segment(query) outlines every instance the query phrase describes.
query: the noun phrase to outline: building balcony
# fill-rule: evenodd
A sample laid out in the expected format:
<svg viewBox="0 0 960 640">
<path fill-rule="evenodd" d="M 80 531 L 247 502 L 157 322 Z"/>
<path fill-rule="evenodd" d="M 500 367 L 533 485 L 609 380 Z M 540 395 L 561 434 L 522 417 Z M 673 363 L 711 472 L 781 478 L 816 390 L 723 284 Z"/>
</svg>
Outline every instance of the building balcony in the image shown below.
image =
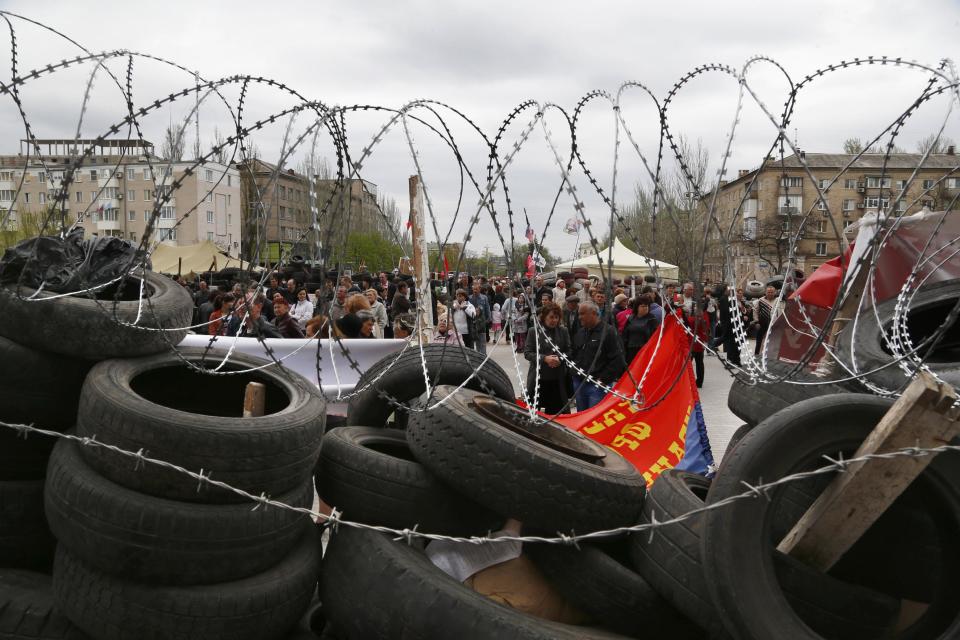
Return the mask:
<svg viewBox="0 0 960 640">
<path fill-rule="evenodd" d="M 121 230 L 121 223 L 117 216 L 100 217 L 98 216 L 96 220 L 96 225 L 97 231 L 116 231 Z"/>
<path fill-rule="evenodd" d="M 799 215 L 800 211 L 798 207 L 788 206 L 783 206 L 778 208 L 778 214 L 782 216 L 786 216 Z"/>
</svg>

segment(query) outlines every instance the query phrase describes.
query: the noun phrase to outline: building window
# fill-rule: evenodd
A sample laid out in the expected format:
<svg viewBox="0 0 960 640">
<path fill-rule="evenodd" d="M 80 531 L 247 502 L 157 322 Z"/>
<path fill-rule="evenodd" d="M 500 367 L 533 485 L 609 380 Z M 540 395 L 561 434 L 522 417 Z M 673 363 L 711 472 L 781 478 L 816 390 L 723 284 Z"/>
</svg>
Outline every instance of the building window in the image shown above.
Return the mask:
<svg viewBox="0 0 960 640">
<path fill-rule="evenodd" d="M 135 221 L 136 219 L 136 212 L 132 210 L 128 210 L 128 221 Z"/>
<path fill-rule="evenodd" d="M 856 207 L 856 201 L 853 199 L 843 199 L 842 210 L 845 211 L 853 211 Z"/>
<path fill-rule="evenodd" d="M 144 221 L 147 222 L 148 222 L 152 211 L 146 210 L 144 212 Z"/>
<path fill-rule="evenodd" d="M 212 232 L 207 232 L 207 240 L 212 242 L 214 239 L 214 233 Z"/>
<path fill-rule="evenodd" d="M 167 205 L 160 208 L 160 219 L 175 219 L 175 207 Z"/>
<path fill-rule="evenodd" d="M 818 199 L 817 205 L 817 209 L 821 211 L 825 211 L 827 210 L 827 206 L 825 201 L 821 199 Z"/>
<path fill-rule="evenodd" d="M 205 180 L 208 182 L 212 182 L 214 181 L 214 177 L 213 172 L 211 169 L 205 169 Z"/>
<path fill-rule="evenodd" d="M 818 182 L 818 186 L 820 190 L 824 190 L 828 188 L 830 181 L 829 179 L 819 179 Z"/>
<path fill-rule="evenodd" d="M 228 174 L 227 177 L 227 185 L 228 187 L 232 186 L 232 176 Z"/>
<path fill-rule="evenodd" d="M 279 216 L 280 220 L 285 220 L 287 217 L 287 211 L 286 207 L 280 205 L 279 210 Z"/>
<path fill-rule="evenodd" d="M 907 210 L 907 205 L 905 199 L 901 198 L 897 200 L 896 212 L 902 213 Z"/>
<path fill-rule="evenodd" d="M 175 241 L 177 238 L 177 231 L 174 227 L 169 229 L 158 229 L 158 237 L 160 241 L 168 240 Z"/>
<path fill-rule="evenodd" d="M 827 256 L 827 242 L 817 242 L 815 252 L 817 256 Z"/>
<path fill-rule="evenodd" d="M 865 208 L 870 209 L 878 209 L 876 208 L 889 209 L 889 198 L 881 198 L 874 196 L 869 196 L 865 198 Z"/>
<path fill-rule="evenodd" d="M 153 191 L 151 190 L 144 190 L 144 199 L 145 201 L 149 201 L 153 200 Z"/>
<path fill-rule="evenodd" d="M 281 185 L 278 188 L 279 199 L 286 199 L 287 197 L 287 192 L 286 187 L 285 187 Z"/>
<path fill-rule="evenodd" d="M 46 192 L 39 192 L 38 195 L 38 200 L 39 204 L 46 204 L 47 196 Z"/>
<path fill-rule="evenodd" d="M 228 225 L 232 225 L 232 214 L 228 214 L 227 219 L 228 217 Z"/>
<path fill-rule="evenodd" d="M 30 196 L 31 194 L 27 192 L 26 192 L 22 195 L 24 195 L 24 203 L 30 204 Z"/>
<path fill-rule="evenodd" d="M 90 171 L 90 179 L 95 182 L 98 178 L 98 170 L 94 169 Z"/>
<path fill-rule="evenodd" d="M 105 187 L 101 193 L 101 199 L 116 199 L 119 191 L 117 187 Z"/>
<path fill-rule="evenodd" d="M 75 191 L 75 200 L 78 204 L 83 202 L 83 195 L 81 191 L 77 191 L 76 193 Z"/>
<path fill-rule="evenodd" d="M 126 171 L 126 176 L 127 180 L 134 180 L 135 178 L 135 170 L 132 168 L 127 168 Z"/>
<path fill-rule="evenodd" d="M 826 220 L 817 220 L 816 223 L 816 230 L 818 233 L 822 233 L 826 232 Z"/>
<path fill-rule="evenodd" d="M 802 187 L 802 177 L 786 177 L 781 177 L 781 187 Z"/>
<path fill-rule="evenodd" d="M 778 212 L 783 215 L 793 215 L 798 213 L 802 207 L 802 197 L 798 195 L 796 196 L 778 196 Z"/>
<path fill-rule="evenodd" d="M 960 178 L 948 178 L 946 181 L 946 188 L 951 189 L 960 189 Z"/>
<path fill-rule="evenodd" d="M 212 192 L 208 192 L 205 197 L 205 202 L 212 202 L 213 200 L 213 194 Z"/>
<path fill-rule="evenodd" d="M 745 218 L 742 222 L 742 234 L 745 239 L 750 240 L 754 240 L 756 237 L 756 218 Z"/>
<path fill-rule="evenodd" d="M 875 176 L 868 176 L 866 186 L 869 188 L 890 188 L 892 183 L 891 178 L 887 177 Z"/>
<path fill-rule="evenodd" d="M 227 194 L 227 205 L 230 206 L 232 202 L 231 194 Z"/>
<path fill-rule="evenodd" d="M 143 179 L 148 180 L 152 179 L 152 175 L 151 170 L 148 166 L 143 169 Z"/>
<path fill-rule="evenodd" d="M 168 166 L 164 168 L 163 173 L 164 177 L 170 177 L 172 174 L 172 167 Z"/>
<path fill-rule="evenodd" d="M 856 189 L 856 179 L 845 179 L 844 184 L 844 188 L 847 189 Z"/>
<path fill-rule="evenodd" d="M 131 189 L 127 189 L 127 197 L 128 201 L 135 201 L 135 190 Z"/>
<path fill-rule="evenodd" d="M 214 222 L 214 212 L 212 211 L 207 211 L 206 213 L 207 223 L 209 224 L 213 224 Z"/>
<path fill-rule="evenodd" d="M 907 181 L 905 180 L 897 180 L 895 183 L 895 188 L 898 190 L 902 190 L 906 188 Z"/>
</svg>

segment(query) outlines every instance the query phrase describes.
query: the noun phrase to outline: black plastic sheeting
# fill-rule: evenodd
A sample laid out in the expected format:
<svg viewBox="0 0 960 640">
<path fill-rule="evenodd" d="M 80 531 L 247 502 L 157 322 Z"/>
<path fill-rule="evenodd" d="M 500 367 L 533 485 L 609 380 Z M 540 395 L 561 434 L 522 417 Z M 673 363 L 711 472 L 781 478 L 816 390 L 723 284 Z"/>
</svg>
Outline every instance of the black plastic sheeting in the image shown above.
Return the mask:
<svg viewBox="0 0 960 640">
<path fill-rule="evenodd" d="M 71 293 L 104 284 L 118 278 L 143 261 L 143 253 L 130 243 L 121 239 L 112 237 L 100 237 L 83 240 L 83 229 L 75 229 L 64 238 L 52 236 L 42 236 L 25 240 L 6 250 L 0 261 L 0 284 L 16 284 L 37 290 L 42 284 L 45 291 L 57 293 Z"/>
</svg>

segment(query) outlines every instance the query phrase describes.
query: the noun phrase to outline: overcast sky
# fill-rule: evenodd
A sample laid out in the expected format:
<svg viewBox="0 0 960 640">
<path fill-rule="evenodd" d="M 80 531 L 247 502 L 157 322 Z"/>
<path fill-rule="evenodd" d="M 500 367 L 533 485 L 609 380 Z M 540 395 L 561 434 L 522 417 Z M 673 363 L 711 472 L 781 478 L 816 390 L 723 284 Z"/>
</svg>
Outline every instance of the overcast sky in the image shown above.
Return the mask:
<svg viewBox="0 0 960 640">
<path fill-rule="evenodd" d="M 840 3 L 816 0 L 790 6 L 767 2 L 348 2 L 39 2 L 29 0 L 0 2 L 2 8 L 57 29 L 92 51 L 126 48 L 172 60 L 210 80 L 239 73 L 274 78 L 310 99 L 333 105 L 368 104 L 396 108 L 413 99 L 431 98 L 461 110 L 491 138 L 512 108 L 527 99 L 556 104 L 571 114 L 581 96 L 597 88 L 615 92 L 622 81 L 640 81 L 662 101 L 676 81 L 698 65 L 721 62 L 738 70 L 752 54 L 773 57 L 796 82 L 818 68 L 850 58 L 886 55 L 935 65 L 942 57 L 959 58 L 960 4 L 956 1 Z M 846 137 L 872 138 L 897 117 L 921 90 L 928 74 L 902 69 L 863 67 L 829 75 L 800 94 L 790 133 L 806 151 L 837 151 Z M 678 92 L 668 114 L 672 132 L 704 142 L 716 170 L 733 120 L 738 88 L 731 76 L 713 73 L 699 76 Z M 28 119 L 37 137 L 72 137 L 76 131 L 85 86 L 92 64 L 25 85 L 22 96 Z M 561 179 L 538 127 L 507 173 L 513 206 L 520 215 L 525 207 L 539 236 Z M 460 173 L 448 147 L 427 128 L 410 125 L 440 227 L 450 227 L 460 187 Z M 393 128 L 362 168 L 362 175 L 405 205 L 406 177 L 416 171 L 401 127 Z M 608 190 L 611 183 L 615 124 L 608 104 L 593 100 L 585 111 L 577 136 L 590 169 Z M 777 134 L 750 98 L 735 135 L 727 175 L 756 166 Z M 80 53 L 76 47 L 36 27 L 14 19 L 21 72 Z M 192 76 L 140 58 L 133 67 L 134 102 L 139 106 L 193 84 Z M 101 73 L 95 81 L 82 128 L 83 136 L 95 136 L 125 115 L 119 92 Z M 624 100 L 624 114 L 641 151 L 656 159 L 659 123 L 647 97 L 633 89 Z M 452 112 L 440 110 L 469 168 L 479 180 L 486 175 L 487 153 L 473 129 Z M 299 102 L 277 88 L 256 86 L 245 99 L 244 120 L 248 123 Z M 778 115 L 785 99 L 787 82 L 772 65 L 761 65 L 747 78 L 765 104 Z M 904 131 L 900 145 L 912 151 L 916 141 L 940 126 L 949 103 L 942 99 L 923 107 Z M 621 136 L 617 202 L 628 200 L 645 173 L 629 141 Z M 367 111 L 346 118 L 351 155 L 356 158 L 389 115 Z M 548 248 L 564 257 L 573 253 L 575 238 L 561 232 L 574 202 L 562 197 L 545 242 Z M 0 153 L 15 152 L 24 129 L 9 98 L 0 119 Z M 211 101 L 200 109 L 201 140 L 209 147 L 214 128 L 231 129 L 226 108 Z M 146 134 L 157 142 L 167 122 L 180 120 L 193 99 L 157 111 L 145 120 Z M 287 121 L 253 135 L 265 159 L 277 158 Z M 576 179 L 595 230 L 610 216 L 578 172 Z M 469 244 L 475 250 L 503 251 L 486 215 Z M 562 155 L 569 152 L 569 133 L 559 113 L 548 110 L 548 123 Z M 460 240 L 479 197 L 468 190 L 452 237 Z M 506 153 L 534 112 L 528 109 L 504 134 Z M 0 45 L 0 77 L 9 80 L 9 45 Z M 949 120 L 946 135 L 960 139 L 956 115 Z M 302 115 L 292 129 L 299 135 L 312 121 Z M 321 138 L 318 152 L 333 159 L 329 140 Z M 122 79 L 127 61 L 117 60 L 109 65 Z M 235 87 L 223 90 L 235 107 L 240 96 Z M 438 119 L 422 109 L 413 113 L 440 125 Z"/>
</svg>

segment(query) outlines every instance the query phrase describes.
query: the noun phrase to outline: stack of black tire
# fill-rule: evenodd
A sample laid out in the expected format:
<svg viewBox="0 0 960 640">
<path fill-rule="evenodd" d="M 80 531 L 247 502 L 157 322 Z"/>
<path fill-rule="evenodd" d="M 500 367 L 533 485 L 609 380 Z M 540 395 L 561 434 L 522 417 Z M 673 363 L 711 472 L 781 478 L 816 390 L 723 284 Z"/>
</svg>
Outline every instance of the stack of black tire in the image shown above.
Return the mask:
<svg viewBox="0 0 960 640">
<path fill-rule="evenodd" d="M 327 637 L 342 638 L 576 638 L 661 635 L 674 638 L 947 639 L 960 635 L 960 595 L 949 580 L 960 565 L 955 543 L 960 529 L 960 455 L 943 453 L 829 573 L 818 572 L 776 550 L 776 546 L 833 477 L 825 473 L 659 527 L 655 532 L 561 545 L 525 543 L 523 551 L 558 591 L 593 620 L 592 626 L 569 626 L 536 618 L 486 598 L 442 573 L 423 553 L 423 541 L 340 525 L 332 534 L 321 569 L 320 592 Z M 645 496 L 643 478 L 613 451 L 598 452 L 572 434 L 535 429 L 509 400 L 512 394 L 505 373 L 468 351 L 432 346 L 425 353 L 430 384 L 438 384 L 428 412 L 416 403 L 425 388 L 419 352 L 404 355 L 388 370 L 392 357 L 374 366 L 359 383 L 347 425 L 326 433 L 316 474 L 317 492 L 349 521 L 459 536 L 485 535 L 509 517 L 523 521 L 525 534 L 553 536 L 670 520 L 728 499 L 766 481 L 825 465 L 823 456 L 851 455 L 890 406 L 889 401 L 856 393 L 809 399 L 762 421 L 729 450 L 715 479 L 675 470 L 664 472 Z M 411 405 L 408 420 L 388 420 Z"/>
<path fill-rule="evenodd" d="M 960 637 L 960 594 L 951 582 L 960 564 L 955 542 L 960 531 L 960 455 L 953 453 L 940 454 L 927 469 L 827 574 L 818 573 L 775 549 L 835 474 L 815 475 L 703 513 L 658 530 L 654 536 L 638 535 L 631 542 L 631 554 L 640 573 L 665 599 L 716 636 L 749 639 L 776 638 L 877 638 L 944 639 Z M 890 407 L 892 401 L 862 394 L 836 394 L 802 401 L 761 421 L 727 452 L 714 480 L 670 470 L 655 481 L 644 506 L 643 522 L 664 521 L 744 493 L 749 487 L 828 465 L 826 458 L 850 457 Z"/>
<path fill-rule="evenodd" d="M 883 334 L 891 335 L 897 300 L 893 297 L 860 314 L 856 324 L 850 323 L 836 336 L 835 354 L 847 369 L 835 364 L 830 378 L 819 377 L 771 355 L 768 359 L 768 370 L 773 376 L 786 377 L 787 383 L 754 383 L 738 378 L 734 380 L 728 395 L 728 408 L 748 425 L 754 425 L 776 412 L 805 399 L 844 392 L 870 393 L 870 387 L 860 381 L 851 379 L 848 369 L 866 372 L 865 381 L 891 391 L 901 390 L 909 381 L 894 360 Z M 960 293 L 960 280 L 948 280 L 922 286 L 912 297 L 906 321 L 909 334 L 914 347 L 920 347 L 927 342 L 946 319 Z M 949 384 L 960 387 L 960 322 L 947 328 L 931 354 L 921 347 L 917 355 L 923 356 L 928 367 Z"/>
<path fill-rule="evenodd" d="M 52 571 L 50 576 L 0 570 L 0 637 L 31 638 L 88 637 L 105 640 L 135 638 L 283 638 L 297 624 L 315 591 L 320 552 L 315 527 L 306 515 L 259 503 L 168 467 L 161 467 L 95 444 L 36 436 L 16 441 L 12 430 L 2 429 L 4 472 L 16 470 L 23 489 L 12 492 L 4 481 L 0 549 L 16 558 L 33 558 L 29 568 Z M 299 507 L 312 506 L 312 475 L 324 426 L 325 404 L 318 392 L 296 376 L 272 368 L 250 373 L 230 373 L 263 365 L 261 360 L 234 355 L 218 376 L 196 370 L 218 366 L 222 354 L 170 349 L 182 339 L 191 317 L 192 302 L 186 290 L 167 278 L 147 274 L 148 299 L 137 327 L 127 326 L 138 318 L 138 301 L 66 297 L 44 302 L 23 301 L 8 288 L 0 291 L 7 312 L 0 321 L 0 335 L 14 334 L 28 345 L 58 351 L 52 356 L 0 338 L 0 343 L 17 369 L 9 373 L 0 404 L 3 420 L 72 431 L 78 436 L 161 460 L 249 492 Z M 250 380 L 266 386 L 266 415 L 242 419 L 244 388 Z"/>
</svg>

